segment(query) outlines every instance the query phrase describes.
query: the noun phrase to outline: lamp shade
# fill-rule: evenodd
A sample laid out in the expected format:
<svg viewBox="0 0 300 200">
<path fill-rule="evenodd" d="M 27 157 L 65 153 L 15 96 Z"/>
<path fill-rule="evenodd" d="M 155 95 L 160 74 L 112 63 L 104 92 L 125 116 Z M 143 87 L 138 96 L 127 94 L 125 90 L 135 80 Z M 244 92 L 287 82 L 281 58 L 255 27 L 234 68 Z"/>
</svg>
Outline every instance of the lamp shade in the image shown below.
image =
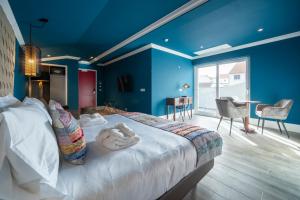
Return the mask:
<svg viewBox="0 0 300 200">
<path fill-rule="evenodd" d="M 39 67 L 41 55 L 41 51 L 40 48 L 37 47 L 32 45 L 25 45 L 23 46 L 24 52 L 24 72 L 25 76 L 32 77 L 38 76 L 39 72 Z"/>
</svg>

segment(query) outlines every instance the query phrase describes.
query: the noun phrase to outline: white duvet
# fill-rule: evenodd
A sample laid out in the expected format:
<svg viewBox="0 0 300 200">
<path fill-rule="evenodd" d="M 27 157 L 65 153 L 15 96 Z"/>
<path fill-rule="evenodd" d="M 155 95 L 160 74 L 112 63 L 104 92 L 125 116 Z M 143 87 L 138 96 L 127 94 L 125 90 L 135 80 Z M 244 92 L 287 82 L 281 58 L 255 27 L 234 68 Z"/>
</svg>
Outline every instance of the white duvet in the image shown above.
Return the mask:
<svg viewBox="0 0 300 200">
<path fill-rule="evenodd" d="M 83 129 L 88 143 L 88 152 L 85 165 L 76 166 L 63 162 L 59 174 L 57 188 L 66 195 L 63 199 L 86 200 L 108 200 L 112 199 L 117 200 L 152 200 L 158 198 L 175 185 L 184 177 L 195 169 L 197 155 L 194 147 L 190 141 L 185 138 L 164 131 L 159 129 L 144 125 L 119 115 L 106 116 L 108 123 L 102 126 L 96 126 Z M 128 148 L 117 151 L 110 151 L 100 146 L 95 143 L 95 138 L 101 129 L 111 127 L 120 122 L 124 122 L 136 133 L 140 140 L 137 144 Z"/>
</svg>

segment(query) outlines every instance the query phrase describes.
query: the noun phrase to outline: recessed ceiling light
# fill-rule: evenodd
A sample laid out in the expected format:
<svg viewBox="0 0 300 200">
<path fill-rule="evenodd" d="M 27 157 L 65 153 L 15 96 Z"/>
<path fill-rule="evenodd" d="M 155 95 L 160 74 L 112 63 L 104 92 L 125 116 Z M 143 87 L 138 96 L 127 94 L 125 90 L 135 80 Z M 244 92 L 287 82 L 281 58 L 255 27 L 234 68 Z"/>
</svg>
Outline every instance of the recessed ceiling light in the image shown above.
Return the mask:
<svg viewBox="0 0 300 200">
<path fill-rule="evenodd" d="M 166 43 L 170 40 L 167 38 L 165 38 L 164 41 Z"/>
<path fill-rule="evenodd" d="M 211 53 L 215 53 L 221 51 L 232 47 L 231 45 L 227 44 L 222 44 L 224 45 L 219 45 L 214 47 L 202 50 L 195 52 L 194 53 L 194 54 L 199 55 L 207 54 Z"/>
<path fill-rule="evenodd" d="M 95 57 L 91 56 L 90 59 L 93 59 Z"/>
<path fill-rule="evenodd" d="M 51 57 L 50 53 L 49 55 L 48 53 L 47 57 Z"/>
<path fill-rule="evenodd" d="M 260 28 L 256 31 L 261 32 L 265 29 L 261 28 Z"/>
<path fill-rule="evenodd" d="M 204 48 L 202 44 L 200 47 L 202 50 Z"/>
</svg>

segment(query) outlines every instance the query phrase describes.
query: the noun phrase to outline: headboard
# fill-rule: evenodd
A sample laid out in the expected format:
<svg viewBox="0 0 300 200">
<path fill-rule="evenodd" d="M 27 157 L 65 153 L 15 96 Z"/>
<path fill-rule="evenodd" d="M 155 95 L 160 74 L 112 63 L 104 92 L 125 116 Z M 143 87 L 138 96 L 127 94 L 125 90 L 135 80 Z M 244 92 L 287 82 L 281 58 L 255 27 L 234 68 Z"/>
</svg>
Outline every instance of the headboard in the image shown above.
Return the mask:
<svg viewBox="0 0 300 200">
<path fill-rule="evenodd" d="M 6 16 L 3 11 L 1 5 L 0 7 L 0 96 L 4 96 L 9 94 L 13 94 L 14 86 L 14 77 L 15 57 L 16 39 L 14 33 L 14 32 Z"/>
</svg>

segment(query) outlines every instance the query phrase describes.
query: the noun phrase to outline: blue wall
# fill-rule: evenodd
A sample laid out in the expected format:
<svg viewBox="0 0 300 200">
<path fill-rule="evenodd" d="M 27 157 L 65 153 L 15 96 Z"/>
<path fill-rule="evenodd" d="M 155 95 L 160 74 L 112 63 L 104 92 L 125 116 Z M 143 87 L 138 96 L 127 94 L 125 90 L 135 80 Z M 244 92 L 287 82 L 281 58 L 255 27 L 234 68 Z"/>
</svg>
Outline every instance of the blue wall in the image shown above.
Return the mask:
<svg viewBox="0 0 300 200">
<path fill-rule="evenodd" d="M 119 61 L 110 65 L 103 67 L 104 91 L 105 100 L 103 101 L 106 103 L 110 103 L 114 106 L 124 110 L 142 112 L 151 114 L 151 50 L 147 50 L 135 55 Z M 121 76 L 124 75 L 131 75 L 133 82 L 133 92 L 119 92 L 117 84 L 117 77 Z M 145 88 L 145 92 L 140 91 L 141 88 Z"/>
<path fill-rule="evenodd" d="M 283 98 L 289 98 L 294 100 L 294 105 L 288 118 L 287 122 L 296 124 L 300 124 L 300 70 L 300 37 L 296 38 L 290 39 L 272 43 L 254 47 L 240 50 L 203 58 L 193 61 L 194 65 L 241 57 L 249 57 L 250 61 L 250 91 L 251 95 L 250 98 L 254 100 L 258 100 L 264 103 L 268 103 L 272 104 Z M 251 113 L 251 117 L 255 117 L 255 109 L 252 105 Z"/>
<path fill-rule="evenodd" d="M 127 108 L 128 111 L 136 111 L 156 115 L 165 115 L 165 103 L 166 97 L 171 97 L 183 95 L 193 95 L 193 87 L 183 92 L 179 92 L 179 89 L 184 83 L 193 84 L 193 67 L 191 61 L 171 54 L 154 49 L 150 49 L 112 64 L 103 68 L 104 70 L 104 94 L 106 103 L 111 102 L 113 106 L 123 109 Z M 133 92 L 125 93 L 118 92 L 117 81 L 117 77 L 128 74 L 132 76 L 134 81 L 133 85 L 134 87 Z M 145 92 L 140 91 L 141 88 L 146 88 Z"/>
<path fill-rule="evenodd" d="M 166 97 L 173 97 L 185 95 L 189 96 L 193 96 L 193 66 L 191 61 L 187 59 L 155 49 L 152 49 L 152 78 L 151 82 L 152 86 L 152 114 L 160 116 L 166 114 Z M 179 90 L 185 82 L 192 86 L 190 88 L 181 92 Z"/>
<path fill-rule="evenodd" d="M 26 95 L 26 86 L 27 82 L 22 69 L 21 61 L 20 57 L 22 53 L 22 50 L 17 40 L 16 39 L 16 43 L 15 62 L 14 79 L 14 96 L 19 99 L 22 100 Z"/>
<path fill-rule="evenodd" d="M 64 65 L 68 65 L 68 105 L 71 111 L 72 110 L 77 110 L 78 108 L 78 70 L 79 68 L 86 69 L 96 69 L 97 71 L 97 82 L 98 80 L 97 86 L 99 85 L 99 81 L 101 81 L 101 75 L 102 73 L 99 66 L 87 65 L 79 64 L 78 61 L 74 60 L 58 60 L 56 61 L 46 62 L 48 63 Z M 103 101 L 103 96 L 102 92 L 97 91 L 97 105 L 101 105 Z"/>
</svg>

